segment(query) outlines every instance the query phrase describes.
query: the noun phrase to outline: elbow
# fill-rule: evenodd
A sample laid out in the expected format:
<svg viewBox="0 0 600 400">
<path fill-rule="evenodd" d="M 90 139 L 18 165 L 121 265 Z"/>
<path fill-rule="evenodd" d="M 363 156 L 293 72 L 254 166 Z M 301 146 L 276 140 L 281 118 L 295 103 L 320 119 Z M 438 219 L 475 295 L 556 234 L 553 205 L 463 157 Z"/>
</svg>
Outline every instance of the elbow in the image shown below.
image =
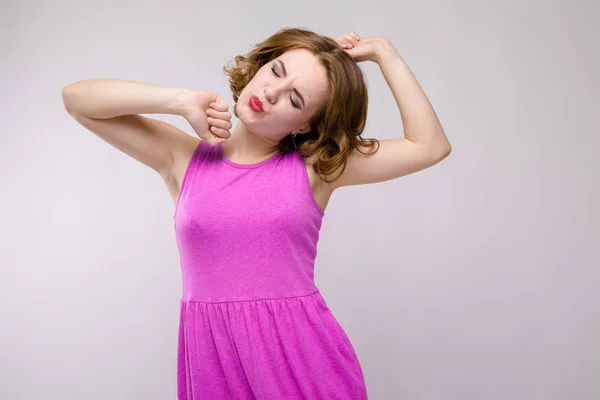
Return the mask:
<svg viewBox="0 0 600 400">
<path fill-rule="evenodd" d="M 436 147 L 435 153 L 436 155 L 436 159 L 440 159 L 438 160 L 440 161 L 444 159 L 450 155 L 452 151 L 452 147 L 448 141 L 445 141 L 437 146 Z"/>
<path fill-rule="evenodd" d="M 452 147 L 450 143 L 448 142 L 444 150 L 444 158 L 449 156 L 450 155 L 452 151 Z"/>
<path fill-rule="evenodd" d="M 66 111 L 71 115 L 74 111 L 74 99 L 75 95 L 74 93 L 74 89 L 72 85 L 68 85 L 64 87 L 63 88 L 61 93 L 63 105 Z"/>
</svg>

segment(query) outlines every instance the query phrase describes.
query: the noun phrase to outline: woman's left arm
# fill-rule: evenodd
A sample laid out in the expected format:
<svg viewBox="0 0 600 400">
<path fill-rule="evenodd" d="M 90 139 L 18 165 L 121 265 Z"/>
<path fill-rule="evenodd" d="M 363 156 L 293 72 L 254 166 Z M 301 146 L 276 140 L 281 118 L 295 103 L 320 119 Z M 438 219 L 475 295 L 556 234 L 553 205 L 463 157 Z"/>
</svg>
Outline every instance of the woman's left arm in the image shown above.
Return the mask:
<svg viewBox="0 0 600 400">
<path fill-rule="evenodd" d="M 335 39 L 353 58 L 356 62 L 369 61 L 377 63 L 393 94 L 400 113 L 404 128 L 404 138 L 380 140 L 380 149 L 372 155 L 364 155 L 355 149 L 348 159 L 346 169 L 338 179 L 331 184 L 335 187 L 380 182 L 416 172 L 436 164 L 448 156 L 451 151 L 451 146 L 436 114 L 426 95 L 407 64 L 388 40 L 384 38 L 360 38 L 353 32 Z"/>
<path fill-rule="evenodd" d="M 406 63 L 397 51 L 389 44 L 383 44 L 375 56 L 375 60 L 392 92 L 400 112 L 404 128 L 404 137 L 412 142 L 427 146 L 443 154 L 451 152 L 451 147 L 437 116 L 425 93 Z"/>
</svg>

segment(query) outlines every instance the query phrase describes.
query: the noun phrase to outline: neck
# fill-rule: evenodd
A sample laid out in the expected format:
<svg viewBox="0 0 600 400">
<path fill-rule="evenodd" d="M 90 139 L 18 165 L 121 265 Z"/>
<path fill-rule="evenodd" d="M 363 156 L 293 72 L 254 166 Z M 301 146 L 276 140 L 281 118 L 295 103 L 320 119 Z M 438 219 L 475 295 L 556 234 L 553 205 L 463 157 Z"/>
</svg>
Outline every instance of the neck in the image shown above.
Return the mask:
<svg viewBox="0 0 600 400">
<path fill-rule="evenodd" d="M 248 129 L 242 122 L 238 122 L 229 139 L 222 144 L 223 153 L 226 158 L 237 163 L 249 164 L 259 162 L 268 158 L 279 152 L 277 147 L 278 142 L 255 134 Z"/>
</svg>

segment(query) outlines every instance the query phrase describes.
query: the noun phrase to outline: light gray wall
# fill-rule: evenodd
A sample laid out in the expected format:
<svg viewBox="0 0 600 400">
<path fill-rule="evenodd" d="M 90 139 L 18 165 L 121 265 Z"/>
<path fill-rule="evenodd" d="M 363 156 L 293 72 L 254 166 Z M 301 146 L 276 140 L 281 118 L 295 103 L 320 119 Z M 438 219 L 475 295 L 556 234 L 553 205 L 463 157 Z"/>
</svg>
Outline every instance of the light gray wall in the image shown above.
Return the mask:
<svg viewBox="0 0 600 400">
<path fill-rule="evenodd" d="M 61 87 L 80 79 L 109 77 L 214 91 L 232 102 L 222 65 L 284 26 L 302 26 L 333 37 L 352 31 L 367 36 L 387 36 L 404 57 L 431 100 L 454 148 L 451 156 L 431 169 L 381 184 L 342 188 L 332 196 L 324 222 L 316 268 L 318 286 L 357 350 L 372 399 L 439 400 L 591 400 L 600 398 L 600 268 L 599 89 L 599 6 L 597 1 L 468 1 L 270 2 L 67 1 L 3 3 L 0 15 L 1 48 L 0 211 L 0 399 L 175 399 L 176 355 L 180 270 L 172 222 L 173 204 L 161 179 L 153 171 L 109 146 L 74 121 L 61 106 Z M 371 99 L 366 137 L 393 138 L 402 136 L 401 120 L 390 91 L 375 64 L 361 64 L 367 77 Z M 159 117 L 193 134 L 182 117 Z"/>
</svg>

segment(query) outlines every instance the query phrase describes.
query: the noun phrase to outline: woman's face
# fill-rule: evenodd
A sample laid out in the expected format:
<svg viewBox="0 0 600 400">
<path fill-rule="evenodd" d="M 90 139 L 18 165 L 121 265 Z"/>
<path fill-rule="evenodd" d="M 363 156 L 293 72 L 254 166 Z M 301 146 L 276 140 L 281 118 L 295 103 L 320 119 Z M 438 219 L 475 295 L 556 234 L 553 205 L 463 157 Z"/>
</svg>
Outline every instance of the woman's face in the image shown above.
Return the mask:
<svg viewBox="0 0 600 400">
<path fill-rule="evenodd" d="M 304 133 L 310 129 L 309 121 L 314 114 L 322 105 L 326 98 L 328 87 L 328 83 L 326 70 L 317 58 L 310 51 L 303 49 L 295 49 L 286 52 L 260 68 L 252 79 L 242 91 L 235 106 L 237 114 L 241 122 L 253 133 L 273 139 L 279 140 L 291 133 Z"/>
</svg>

